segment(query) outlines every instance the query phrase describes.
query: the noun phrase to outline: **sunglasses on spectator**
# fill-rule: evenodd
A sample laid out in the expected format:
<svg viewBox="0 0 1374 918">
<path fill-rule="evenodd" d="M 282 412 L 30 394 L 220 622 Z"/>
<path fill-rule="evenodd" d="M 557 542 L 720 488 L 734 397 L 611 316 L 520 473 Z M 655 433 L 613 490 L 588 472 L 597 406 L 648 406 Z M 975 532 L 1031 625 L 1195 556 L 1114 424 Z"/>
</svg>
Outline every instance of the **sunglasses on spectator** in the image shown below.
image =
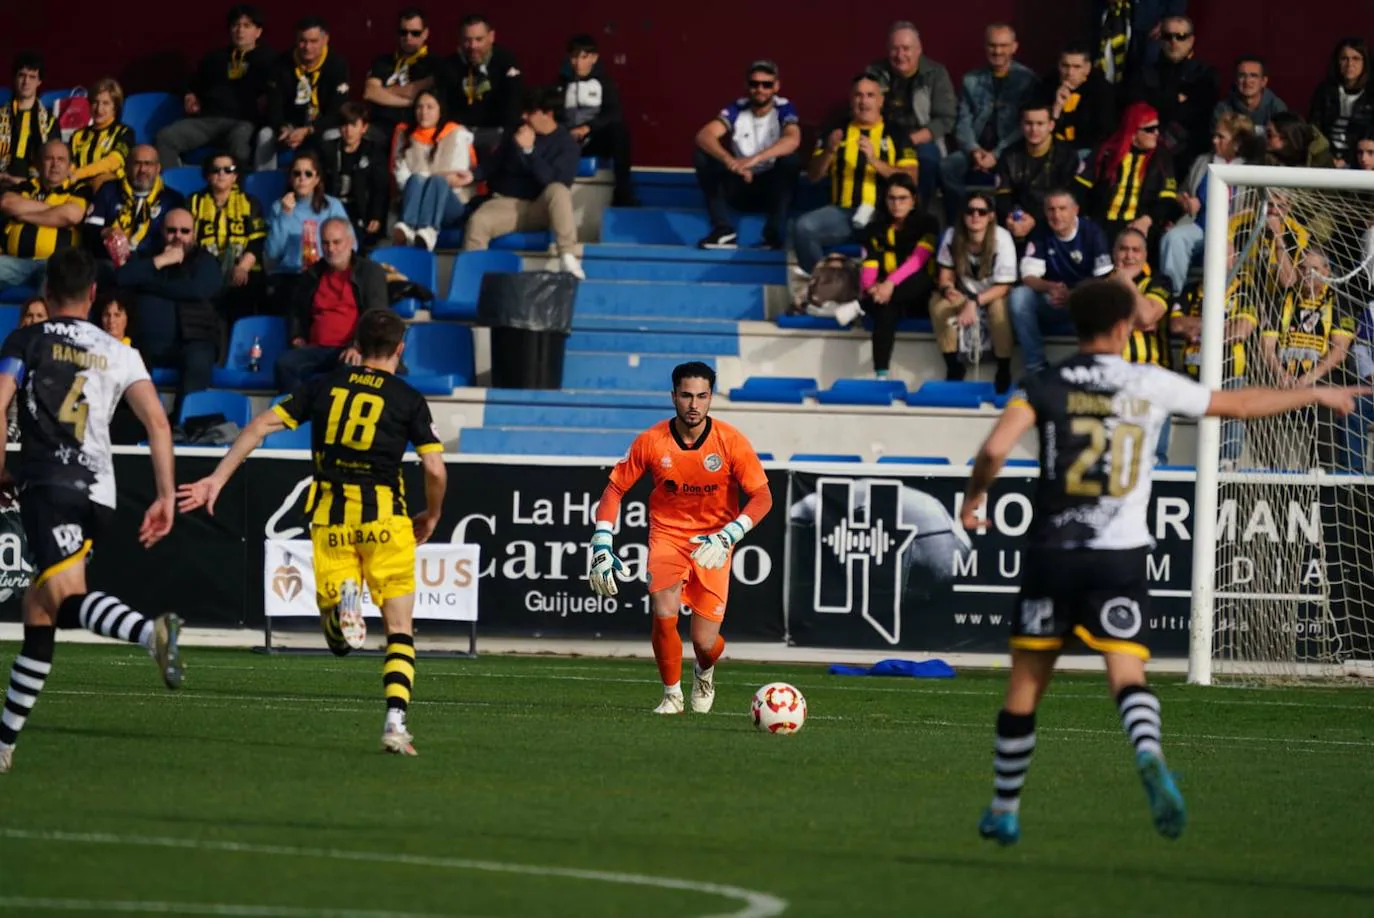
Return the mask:
<svg viewBox="0 0 1374 918">
<path fill-rule="evenodd" d="M 226 165 L 222 166 L 212 167 L 210 171 L 212 174 L 231 175 L 236 174 L 238 170 L 236 165 Z"/>
<path fill-rule="evenodd" d="M 971 216 L 977 216 L 981 217 L 990 215 L 992 211 L 988 208 L 984 207 L 970 206 L 965 209 L 965 214 Z"/>
<path fill-rule="evenodd" d="M 397 33 L 399 37 L 413 37 L 417 38 L 423 36 L 424 29 L 411 29 L 399 28 Z"/>
<path fill-rule="evenodd" d="M 1185 41 L 1194 35 L 1190 32 L 1165 32 L 1161 34 L 1161 40 L 1180 42 Z"/>
<path fill-rule="evenodd" d="M 776 83 L 772 80 L 750 80 L 748 84 L 750 88 L 773 88 Z"/>
<path fill-rule="evenodd" d="M 1157 124 L 1143 125 L 1138 128 L 1138 131 L 1149 134 L 1154 134 L 1158 133 L 1160 129 L 1160 125 L 1156 123 Z"/>
<path fill-rule="evenodd" d="M 316 171 L 297 170 L 293 170 L 290 174 L 292 178 L 302 177 L 303 178 L 312 178 L 316 176 Z"/>
</svg>

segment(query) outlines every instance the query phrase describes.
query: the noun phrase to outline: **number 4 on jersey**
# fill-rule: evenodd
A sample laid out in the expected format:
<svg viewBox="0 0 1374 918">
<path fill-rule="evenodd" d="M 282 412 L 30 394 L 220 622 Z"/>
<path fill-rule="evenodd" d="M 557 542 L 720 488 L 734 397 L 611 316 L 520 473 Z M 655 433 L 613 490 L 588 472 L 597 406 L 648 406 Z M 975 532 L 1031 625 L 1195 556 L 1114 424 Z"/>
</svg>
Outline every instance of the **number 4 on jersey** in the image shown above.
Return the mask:
<svg viewBox="0 0 1374 918">
<path fill-rule="evenodd" d="M 76 375 L 58 411 L 57 420 L 72 427 L 74 437 L 78 443 L 84 443 L 89 407 L 89 403 L 84 399 L 85 375 Z"/>
</svg>

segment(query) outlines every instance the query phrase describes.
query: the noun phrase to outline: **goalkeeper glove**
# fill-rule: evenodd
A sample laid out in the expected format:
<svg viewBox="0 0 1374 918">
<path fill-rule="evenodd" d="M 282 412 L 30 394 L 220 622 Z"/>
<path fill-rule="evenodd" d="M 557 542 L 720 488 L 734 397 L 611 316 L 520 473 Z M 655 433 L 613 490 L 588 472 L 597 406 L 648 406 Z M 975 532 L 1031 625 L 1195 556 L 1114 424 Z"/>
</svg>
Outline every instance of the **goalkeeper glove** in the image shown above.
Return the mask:
<svg viewBox="0 0 1374 918">
<path fill-rule="evenodd" d="M 743 538 L 751 524 L 747 517 L 743 516 L 729 523 L 720 531 L 711 535 L 699 535 L 692 540 L 699 544 L 691 557 L 704 569 L 714 569 L 723 567 L 727 562 L 731 548 Z"/>
<path fill-rule="evenodd" d="M 598 528 L 594 534 L 591 543 L 593 554 L 588 579 L 593 592 L 601 596 L 615 596 L 619 590 L 615 574 L 624 572 L 625 566 L 612 550 L 612 534 L 610 530 Z"/>
</svg>

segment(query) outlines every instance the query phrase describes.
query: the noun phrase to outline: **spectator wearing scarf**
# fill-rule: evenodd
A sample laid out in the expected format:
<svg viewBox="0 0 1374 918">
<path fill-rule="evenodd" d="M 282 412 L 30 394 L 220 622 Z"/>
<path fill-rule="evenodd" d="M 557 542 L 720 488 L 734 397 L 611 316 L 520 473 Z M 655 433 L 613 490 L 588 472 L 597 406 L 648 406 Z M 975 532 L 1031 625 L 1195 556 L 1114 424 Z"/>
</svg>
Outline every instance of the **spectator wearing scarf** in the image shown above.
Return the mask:
<svg viewBox="0 0 1374 918">
<path fill-rule="evenodd" d="M 87 247 L 107 271 L 113 267 L 106 242 L 112 235 L 121 234 L 128 238 L 130 253 L 144 253 L 159 248 L 162 243 L 161 225 L 165 214 L 171 210 L 185 206 L 182 194 L 165 186 L 161 178 L 159 158 L 156 149 L 149 145 L 139 145 L 132 148 L 127 174 L 118 180 L 106 182 L 96 194 L 85 222 Z"/>
<path fill-rule="evenodd" d="M 269 126 L 260 137 L 257 168 L 276 168 L 275 152 L 297 151 L 305 147 L 316 149 L 322 141 L 336 137 L 341 120 L 340 109 L 349 96 L 348 66 L 342 55 L 330 53 L 328 28 L 319 17 L 307 17 L 297 22 L 295 51 L 279 63 L 270 81 L 267 97 L 267 115 Z"/>
</svg>

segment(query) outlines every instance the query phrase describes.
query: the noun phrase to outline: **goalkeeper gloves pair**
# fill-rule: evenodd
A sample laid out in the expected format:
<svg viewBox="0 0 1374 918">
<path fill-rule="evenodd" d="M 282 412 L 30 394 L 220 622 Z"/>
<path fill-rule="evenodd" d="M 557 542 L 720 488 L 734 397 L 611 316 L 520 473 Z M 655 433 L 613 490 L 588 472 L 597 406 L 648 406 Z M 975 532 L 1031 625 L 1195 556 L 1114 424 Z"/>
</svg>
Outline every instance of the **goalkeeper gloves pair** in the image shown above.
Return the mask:
<svg viewBox="0 0 1374 918">
<path fill-rule="evenodd" d="M 615 596 L 618 592 L 616 575 L 625 572 L 625 565 L 613 551 L 613 540 L 611 530 L 599 526 L 591 539 L 592 559 L 588 579 L 593 592 L 601 596 Z M 691 557 L 704 569 L 719 569 L 728 562 L 730 549 L 741 540 L 752 526 L 752 521 L 742 514 L 738 519 L 729 523 L 721 530 L 713 534 L 695 536 L 692 541 L 698 544 Z"/>
</svg>

